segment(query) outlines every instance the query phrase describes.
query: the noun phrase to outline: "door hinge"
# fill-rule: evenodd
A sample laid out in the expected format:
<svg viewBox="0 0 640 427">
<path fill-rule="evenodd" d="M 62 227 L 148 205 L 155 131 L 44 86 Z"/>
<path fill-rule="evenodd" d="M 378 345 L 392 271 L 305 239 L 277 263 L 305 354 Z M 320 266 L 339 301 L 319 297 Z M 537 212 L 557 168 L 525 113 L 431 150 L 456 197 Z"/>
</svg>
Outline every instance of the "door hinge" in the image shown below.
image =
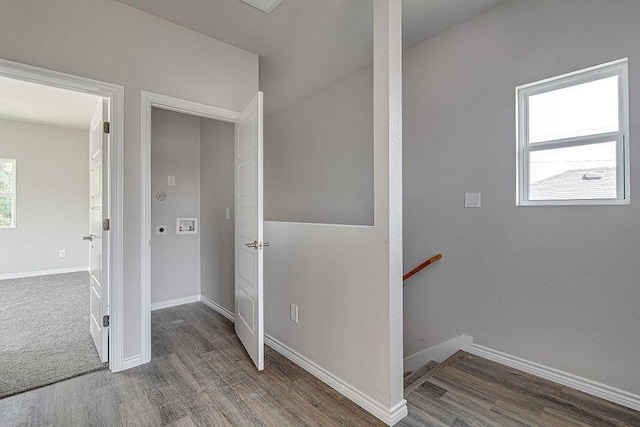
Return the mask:
<svg viewBox="0 0 640 427">
<path fill-rule="evenodd" d="M 110 317 L 109 315 L 105 315 L 104 317 L 103 315 L 103 327 L 109 327 L 110 325 Z"/>
<path fill-rule="evenodd" d="M 104 122 L 103 125 L 103 130 L 105 134 L 109 134 L 110 132 L 110 122 Z"/>
<path fill-rule="evenodd" d="M 103 231 L 109 231 L 110 229 L 110 220 L 108 219 L 103 219 Z"/>
</svg>

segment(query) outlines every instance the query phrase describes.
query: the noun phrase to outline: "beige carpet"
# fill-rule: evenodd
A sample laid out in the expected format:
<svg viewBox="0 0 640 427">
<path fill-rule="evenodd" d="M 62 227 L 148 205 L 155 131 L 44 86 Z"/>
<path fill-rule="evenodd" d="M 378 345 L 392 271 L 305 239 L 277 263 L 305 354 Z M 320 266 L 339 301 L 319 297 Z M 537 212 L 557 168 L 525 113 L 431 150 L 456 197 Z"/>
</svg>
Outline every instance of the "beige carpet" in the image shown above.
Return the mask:
<svg viewBox="0 0 640 427">
<path fill-rule="evenodd" d="M 84 272 L 19 279 L 0 280 L 0 398 L 108 367 L 100 361 L 89 331 L 89 274 Z"/>
</svg>

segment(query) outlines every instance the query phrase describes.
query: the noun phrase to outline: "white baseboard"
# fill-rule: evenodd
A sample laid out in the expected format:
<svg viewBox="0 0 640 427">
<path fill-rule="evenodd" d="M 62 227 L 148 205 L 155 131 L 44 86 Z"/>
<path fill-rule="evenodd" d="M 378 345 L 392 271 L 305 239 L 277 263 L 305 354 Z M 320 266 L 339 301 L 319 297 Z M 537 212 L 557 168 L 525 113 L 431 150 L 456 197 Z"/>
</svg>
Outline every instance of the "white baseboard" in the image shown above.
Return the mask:
<svg viewBox="0 0 640 427">
<path fill-rule="evenodd" d="M 476 355 L 554 382 L 621 405 L 640 412 L 640 395 L 631 393 L 559 370 L 533 362 L 495 350 L 480 345 L 474 344 L 471 353 Z"/>
<path fill-rule="evenodd" d="M 138 366 L 142 364 L 141 355 L 139 354 L 137 355 L 136 355 L 124 358 L 122 362 L 121 370 L 125 370 Z"/>
<path fill-rule="evenodd" d="M 200 294 L 186 297 L 169 300 L 155 303 L 151 303 L 151 311 L 177 306 L 181 305 L 200 301 Z"/>
<path fill-rule="evenodd" d="M 382 421 L 392 426 L 407 415 L 407 403 L 404 399 L 392 408 L 387 408 L 334 375 L 272 337 L 265 334 L 265 344 L 269 346 L 276 351 L 331 387 Z"/>
<path fill-rule="evenodd" d="M 30 272 L 16 273 L 4 274 L 0 275 L 0 280 L 4 280 L 24 278 L 41 276 L 62 274 L 78 272 L 84 272 L 88 271 L 88 267 L 86 266 L 84 267 L 77 267 L 57 269 L 36 271 Z"/>
<path fill-rule="evenodd" d="M 200 301 L 220 314 L 226 318 L 233 322 L 235 317 L 234 314 L 214 301 L 210 299 L 203 295 L 200 295 Z"/>
<path fill-rule="evenodd" d="M 437 345 L 421 351 L 405 358 L 404 359 L 404 371 L 410 371 L 414 372 L 422 367 L 431 361 L 435 361 L 441 363 L 460 350 L 471 352 L 473 344 L 473 337 L 465 335 L 461 335 L 459 336 Z"/>
</svg>

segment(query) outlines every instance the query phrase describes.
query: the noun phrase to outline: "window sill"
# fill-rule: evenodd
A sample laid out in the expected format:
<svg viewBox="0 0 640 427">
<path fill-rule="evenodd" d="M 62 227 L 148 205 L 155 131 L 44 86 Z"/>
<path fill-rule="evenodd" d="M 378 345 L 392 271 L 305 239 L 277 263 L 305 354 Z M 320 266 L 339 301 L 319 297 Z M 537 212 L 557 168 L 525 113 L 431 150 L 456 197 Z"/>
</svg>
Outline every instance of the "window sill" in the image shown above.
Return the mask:
<svg viewBox="0 0 640 427">
<path fill-rule="evenodd" d="M 629 199 L 622 199 L 624 200 L 616 199 L 615 200 L 609 199 L 603 199 L 601 200 L 554 200 L 520 201 L 516 205 L 520 207 L 537 206 L 614 206 L 629 205 L 631 204 Z"/>
</svg>

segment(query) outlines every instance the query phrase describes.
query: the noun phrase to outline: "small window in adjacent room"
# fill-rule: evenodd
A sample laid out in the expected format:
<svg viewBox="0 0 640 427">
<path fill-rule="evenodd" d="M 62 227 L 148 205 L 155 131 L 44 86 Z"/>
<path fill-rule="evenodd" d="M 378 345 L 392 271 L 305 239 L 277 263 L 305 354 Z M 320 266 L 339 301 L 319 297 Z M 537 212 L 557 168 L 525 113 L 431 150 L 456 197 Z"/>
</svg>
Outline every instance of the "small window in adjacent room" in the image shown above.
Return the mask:
<svg viewBox="0 0 640 427">
<path fill-rule="evenodd" d="M 0 159 L 0 228 L 15 227 L 16 197 L 16 163 L 15 159 Z"/>
<path fill-rule="evenodd" d="M 518 129 L 518 205 L 578 205 L 601 204 L 629 204 L 628 117 L 628 76 L 627 60 L 625 59 L 516 88 Z"/>
</svg>

